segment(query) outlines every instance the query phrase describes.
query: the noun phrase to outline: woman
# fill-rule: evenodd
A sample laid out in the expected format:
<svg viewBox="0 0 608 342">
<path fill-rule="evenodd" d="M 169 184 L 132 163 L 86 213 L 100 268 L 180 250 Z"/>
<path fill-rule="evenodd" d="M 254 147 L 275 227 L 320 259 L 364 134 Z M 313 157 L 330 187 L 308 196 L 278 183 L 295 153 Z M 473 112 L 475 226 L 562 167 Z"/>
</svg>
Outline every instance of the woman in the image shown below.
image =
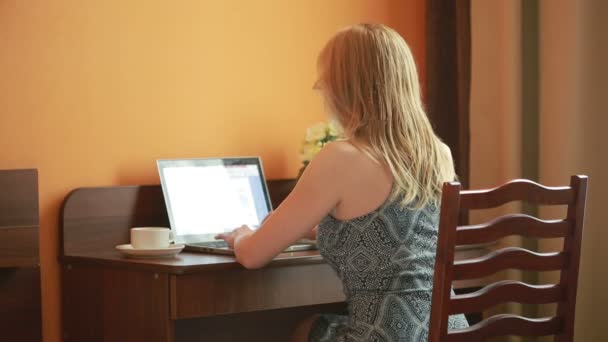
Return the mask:
<svg viewBox="0 0 608 342">
<path fill-rule="evenodd" d="M 349 316 L 320 315 L 303 322 L 295 332 L 295 341 L 427 341 L 441 191 L 442 183 L 456 179 L 450 149 L 435 135 L 423 108 L 418 78 L 413 57 L 405 41 L 393 30 L 381 25 L 361 24 L 339 31 L 323 48 L 318 61 L 319 77 L 315 87 L 320 90 L 331 115 L 344 129 L 345 140 L 328 144 L 308 166 L 292 193 L 255 233 L 245 226 L 219 236 L 234 247 L 237 260 L 248 269 L 262 267 L 293 242 L 305 236 L 316 237 L 320 251 L 325 259 L 335 270 L 343 282 L 348 305 Z M 467 323 L 463 315 L 450 317 L 450 327 L 466 327 Z"/>
</svg>

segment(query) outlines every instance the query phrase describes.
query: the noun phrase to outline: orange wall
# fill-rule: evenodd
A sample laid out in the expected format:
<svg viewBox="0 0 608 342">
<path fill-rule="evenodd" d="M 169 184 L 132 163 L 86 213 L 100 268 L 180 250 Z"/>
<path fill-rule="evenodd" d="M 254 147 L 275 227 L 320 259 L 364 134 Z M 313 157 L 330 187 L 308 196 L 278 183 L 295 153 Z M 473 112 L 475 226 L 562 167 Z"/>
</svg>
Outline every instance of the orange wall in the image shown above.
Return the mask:
<svg viewBox="0 0 608 342">
<path fill-rule="evenodd" d="M 378 0 L 210 1 L 32 1 L 4 0 L 0 5 L 0 169 L 38 167 L 40 176 L 40 190 L 43 326 L 45 341 L 60 341 L 60 295 L 58 255 L 58 215 L 61 201 L 72 188 L 88 186 L 158 183 L 154 161 L 158 158 L 197 157 L 228 155 L 262 155 L 269 178 L 295 176 L 299 166 L 298 149 L 306 127 L 323 118 L 323 107 L 319 98 L 311 89 L 315 76 L 316 55 L 326 40 L 340 27 L 362 21 L 386 23 L 398 29 L 411 44 L 420 63 L 424 58 L 424 0 Z"/>
</svg>

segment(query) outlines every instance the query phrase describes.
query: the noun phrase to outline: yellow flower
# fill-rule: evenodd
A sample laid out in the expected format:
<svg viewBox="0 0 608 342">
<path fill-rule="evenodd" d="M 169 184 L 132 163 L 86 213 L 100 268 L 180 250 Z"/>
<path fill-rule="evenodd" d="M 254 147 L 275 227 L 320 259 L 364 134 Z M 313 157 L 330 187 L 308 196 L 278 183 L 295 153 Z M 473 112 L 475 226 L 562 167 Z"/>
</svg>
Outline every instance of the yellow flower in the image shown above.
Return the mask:
<svg viewBox="0 0 608 342">
<path fill-rule="evenodd" d="M 337 137 L 341 136 L 342 132 L 342 128 L 338 122 L 334 120 L 332 120 L 328 125 L 328 130 L 330 135 L 336 137 Z"/>
<path fill-rule="evenodd" d="M 321 144 L 313 143 L 307 143 L 303 145 L 301 152 L 301 158 L 302 162 L 308 162 L 312 161 L 315 156 L 319 153 L 322 148 L 323 147 L 319 145 Z"/>
<path fill-rule="evenodd" d="M 307 129 L 307 132 L 305 140 L 310 143 L 317 142 L 322 139 L 326 137 L 328 131 L 328 127 L 327 123 L 321 122 L 320 122 Z"/>
</svg>

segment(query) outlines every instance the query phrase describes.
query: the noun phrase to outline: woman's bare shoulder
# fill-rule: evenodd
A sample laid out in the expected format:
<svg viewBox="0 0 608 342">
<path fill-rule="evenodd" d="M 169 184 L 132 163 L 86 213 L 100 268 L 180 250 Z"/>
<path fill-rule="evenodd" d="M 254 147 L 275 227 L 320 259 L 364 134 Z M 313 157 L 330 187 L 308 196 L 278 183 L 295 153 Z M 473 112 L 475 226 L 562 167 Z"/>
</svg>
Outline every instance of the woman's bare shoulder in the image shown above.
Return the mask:
<svg viewBox="0 0 608 342">
<path fill-rule="evenodd" d="M 383 165 L 369 155 L 371 154 L 365 152 L 363 148 L 346 140 L 341 141 L 335 141 L 327 144 L 317 156 L 313 162 L 324 165 L 324 167 L 334 174 L 339 173 L 340 177 L 354 179 L 360 179 L 370 173 L 376 173 L 384 170 Z"/>
<path fill-rule="evenodd" d="M 321 151 L 317 154 L 309 166 L 311 169 L 315 170 L 314 174 L 324 178 L 324 181 L 339 181 L 336 178 L 342 177 L 346 172 L 358 169 L 357 168 L 357 163 L 360 163 L 362 152 L 349 141 L 335 141 L 325 145 Z"/>
<path fill-rule="evenodd" d="M 362 152 L 361 150 L 348 140 L 338 140 L 326 144 L 319 154 L 325 157 L 337 158 L 351 158 L 361 156 Z"/>
</svg>

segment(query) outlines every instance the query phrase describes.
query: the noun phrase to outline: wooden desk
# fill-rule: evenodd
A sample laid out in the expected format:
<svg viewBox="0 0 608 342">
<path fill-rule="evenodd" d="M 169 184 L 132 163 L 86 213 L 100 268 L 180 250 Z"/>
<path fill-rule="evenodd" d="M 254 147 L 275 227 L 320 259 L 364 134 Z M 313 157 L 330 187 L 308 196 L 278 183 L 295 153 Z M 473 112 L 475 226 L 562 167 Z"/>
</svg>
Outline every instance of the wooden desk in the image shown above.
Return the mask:
<svg viewBox="0 0 608 342">
<path fill-rule="evenodd" d="M 140 226 L 169 226 L 161 189 L 158 185 L 77 189 L 67 197 L 62 212 L 63 315 L 64 341 L 127 341 L 131 342 L 146 341 L 287 341 L 296 323 L 311 314 L 321 312 L 344 312 L 345 308 L 341 282 L 316 251 L 311 251 L 282 254 L 266 267 L 259 270 L 245 270 L 231 256 L 183 253 L 172 259 L 132 259 L 121 257 L 113 246 L 129 242 L 129 227 Z M 284 195 L 271 196 L 276 202 L 284 199 Z M 268 183 L 272 195 L 275 183 Z"/>
<path fill-rule="evenodd" d="M 316 253 L 302 252 L 282 256 L 262 270 L 248 271 L 239 266 L 232 257 L 182 253 L 177 258 L 168 260 L 146 260 L 126 259 L 111 251 L 104 253 L 65 257 L 64 262 L 64 322 L 67 341 L 200 341 L 198 334 L 206 331 L 210 333 L 208 341 L 227 341 L 254 340 L 250 336 L 258 336 L 260 341 L 285 341 L 294 324 L 307 315 L 323 309 L 320 304 L 341 303 L 343 299 L 340 283 L 329 267 L 323 263 Z M 200 333 L 176 322 L 179 320 L 197 318 Z M 248 324 L 237 329 L 245 321 L 244 317 L 253 318 L 258 326 Z M 281 326 L 274 327 L 273 318 L 277 316 L 284 316 Z M 342 310 L 342 305 L 329 305 L 328 310 Z M 224 320 L 210 319 L 220 315 L 227 315 Z M 297 310 L 280 310 L 306 306 L 314 306 Z M 279 310 L 274 313 L 259 314 L 269 310 Z M 241 315 L 258 311 L 258 315 Z"/>
</svg>

